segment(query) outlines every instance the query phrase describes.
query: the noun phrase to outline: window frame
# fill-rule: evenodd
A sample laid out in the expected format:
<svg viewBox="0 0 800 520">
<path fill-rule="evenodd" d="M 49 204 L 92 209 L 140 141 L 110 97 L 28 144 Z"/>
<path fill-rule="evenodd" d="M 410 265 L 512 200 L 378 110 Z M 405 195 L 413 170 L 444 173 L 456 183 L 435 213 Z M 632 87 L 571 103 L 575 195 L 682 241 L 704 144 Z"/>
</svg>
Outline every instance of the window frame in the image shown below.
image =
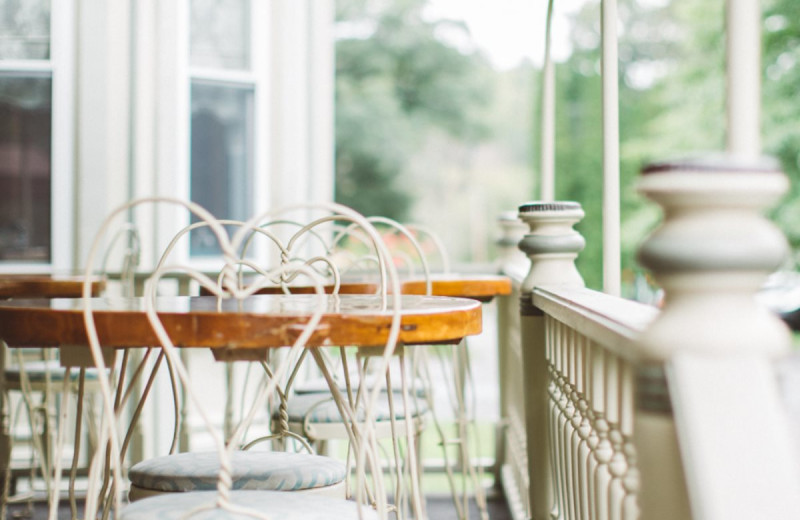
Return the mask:
<svg viewBox="0 0 800 520">
<path fill-rule="evenodd" d="M 31 273 L 64 272 L 72 270 L 75 264 L 74 241 L 74 145 L 75 141 L 74 82 L 75 57 L 74 52 L 74 31 L 75 9 L 74 0 L 51 0 L 50 5 L 50 58 L 45 60 L 0 60 L 0 72 L 17 72 L 37 74 L 48 74 L 51 80 L 51 135 L 50 168 L 51 212 L 50 262 L 26 261 L 0 261 L 0 269 L 7 273 Z"/>
<path fill-rule="evenodd" d="M 176 66 L 172 75 L 177 87 L 174 91 L 175 109 L 170 115 L 173 132 L 171 138 L 169 128 L 163 131 L 167 144 L 174 143 L 174 152 L 162 152 L 160 171 L 166 172 L 173 171 L 172 179 L 166 179 L 164 175 L 159 176 L 158 192 L 190 201 L 191 189 L 191 90 L 193 81 L 197 80 L 207 84 L 252 88 L 254 112 L 253 118 L 252 183 L 253 188 L 251 204 L 254 213 L 262 213 L 269 206 L 270 106 L 271 93 L 269 84 L 271 64 L 271 44 L 272 18 L 268 3 L 257 0 L 250 1 L 250 71 L 196 67 L 191 65 L 190 43 L 191 25 L 190 0 L 183 0 L 177 8 L 179 16 L 175 18 L 182 21 L 175 34 Z M 219 256 L 191 256 L 188 239 L 185 244 L 175 250 L 176 259 L 199 269 L 217 270 L 219 266 Z M 190 223 L 185 211 L 175 213 L 165 210 L 176 217 L 170 220 L 173 224 L 158 227 L 159 243 L 165 243 L 182 228 Z M 256 255 L 262 253 L 257 245 L 254 249 Z"/>
</svg>

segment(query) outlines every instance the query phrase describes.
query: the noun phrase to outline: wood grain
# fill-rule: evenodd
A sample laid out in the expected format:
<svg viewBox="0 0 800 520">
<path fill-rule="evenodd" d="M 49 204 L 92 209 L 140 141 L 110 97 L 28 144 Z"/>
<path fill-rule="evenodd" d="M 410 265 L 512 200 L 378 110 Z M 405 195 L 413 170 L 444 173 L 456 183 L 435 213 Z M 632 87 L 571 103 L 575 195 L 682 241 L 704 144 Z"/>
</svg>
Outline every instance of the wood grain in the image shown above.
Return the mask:
<svg viewBox="0 0 800 520">
<path fill-rule="evenodd" d="M 290 345 L 302 330 L 319 298 L 313 295 L 257 295 L 243 301 L 225 300 L 219 309 L 215 296 L 158 298 L 158 313 L 173 342 L 179 347 L 204 347 L 234 349 L 261 349 Z M 11 346 L 50 346 L 87 343 L 81 299 L 22 299 L 0 302 L 0 336 Z M 457 342 L 465 336 L 481 333 L 481 309 L 479 301 L 465 299 L 419 296 L 403 296 L 400 344 L 419 344 Z M 391 312 L 382 306 L 380 297 L 371 295 L 325 296 L 327 306 L 320 324 L 309 342 L 309 346 L 341 345 L 382 347 L 388 336 L 391 324 Z M 144 312 L 144 301 L 140 298 L 93 298 L 92 305 L 101 345 L 121 348 L 130 347 L 154 346 L 158 343 Z"/>
<path fill-rule="evenodd" d="M 84 278 L 80 276 L 67 276 L 2 274 L 0 278 L 0 299 L 15 298 L 66 298 L 82 296 Z M 105 286 L 105 280 L 100 277 L 92 279 L 92 294 L 96 296 L 101 293 Z"/>
</svg>

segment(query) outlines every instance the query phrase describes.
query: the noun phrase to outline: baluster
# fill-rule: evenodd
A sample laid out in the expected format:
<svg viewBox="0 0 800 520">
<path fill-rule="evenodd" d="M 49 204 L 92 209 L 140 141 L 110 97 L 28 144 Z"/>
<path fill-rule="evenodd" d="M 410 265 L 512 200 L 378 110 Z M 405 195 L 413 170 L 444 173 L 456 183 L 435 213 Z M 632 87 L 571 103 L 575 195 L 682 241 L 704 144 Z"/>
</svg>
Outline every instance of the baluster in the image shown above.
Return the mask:
<svg viewBox="0 0 800 520">
<path fill-rule="evenodd" d="M 560 464 L 562 460 L 555 426 L 551 421 L 556 415 L 555 410 L 562 397 L 552 403 L 549 394 L 551 377 L 559 377 L 553 389 L 553 400 L 563 389 L 561 380 L 552 364 L 548 364 L 545 354 L 545 316 L 532 303 L 532 289 L 539 285 L 554 285 L 582 287 L 584 283 L 574 264 L 574 260 L 585 245 L 584 239 L 571 227 L 585 216 L 580 205 L 574 202 L 534 202 L 520 205 L 518 217 L 530 227 L 530 232 L 520 241 L 519 248 L 530 258 L 530 270 L 521 287 L 520 312 L 520 329 L 525 372 L 524 383 L 528 460 L 530 483 L 529 494 L 532 520 L 545 520 L 551 518 L 562 518 L 565 513 L 562 509 L 554 510 L 556 491 L 553 480 L 558 474 L 558 468 L 551 467 L 552 463 Z M 563 496 L 559 503 L 563 507 L 566 503 Z M 558 350 L 557 345 L 553 351 L 554 357 Z"/>
<path fill-rule="evenodd" d="M 611 459 L 612 450 L 609 438 L 609 427 L 606 417 L 606 394 L 608 389 L 606 376 L 606 352 L 601 348 L 595 348 L 595 360 L 593 370 L 593 385 L 595 392 L 593 403 L 595 415 L 595 428 L 598 438 L 596 447 L 594 451 L 595 467 L 592 475 L 594 491 L 592 501 L 594 508 L 594 517 L 598 520 L 607 520 L 608 516 L 606 485 L 610 477 L 608 466 Z"/>
<path fill-rule="evenodd" d="M 560 391 L 558 383 L 557 362 L 557 350 L 556 330 L 558 325 L 557 321 L 548 316 L 546 320 L 547 328 L 547 348 L 546 352 L 549 378 L 548 386 L 549 400 L 548 428 L 551 441 L 548 455 L 551 463 L 554 498 L 550 514 L 553 519 L 558 519 L 562 517 L 562 511 L 561 474 L 561 469 L 558 463 L 559 458 L 558 441 L 558 431 L 557 427 L 559 411 L 558 405 L 560 398 Z"/>
<path fill-rule="evenodd" d="M 623 436 L 621 423 L 624 404 L 622 403 L 623 395 L 622 385 L 623 367 L 626 363 L 618 356 L 614 355 L 610 362 L 609 381 L 609 387 L 614 390 L 608 395 L 609 407 L 610 439 L 613 451 L 612 458 L 609 465 L 609 469 L 612 480 L 609 484 L 608 492 L 609 496 L 609 518 L 616 520 L 622 519 L 622 506 L 625 496 L 625 491 L 622 481 L 627 471 L 627 462 L 624 451 L 625 440 Z"/>
<path fill-rule="evenodd" d="M 557 413 L 555 420 L 555 437 L 558 456 L 556 466 L 559 473 L 558 483 L 559 495 L 559 513 L 561 518 L 572 520 L 568 505 L 569 501 L 567 463 L 567 457 L 564 439 L 564 432 L 566 421 L 566 413 L 568 402 L 568 395 L 564 373 L 565 342 L 563 337 L 564 325 L 560 322 L 556 321 L 557 336 L 555 365 L 556 382 L 558 390 Z"/>
<path fill-rule="evenodd" d="M 623 438 L 623 449 L 627 469 L 622 479 L 624 494 L 621 517 L 625 520 L 635 520 L 639 518 L 639 511 L 637 497 L 639 486 L 639 471 L 637 466 L 635 446 L 633 442 L 634 404 L 634 371 L 631 363 L 626 362 L 621 365 L 620 376 L 620 428 Z"/>
<path fill-rule="evenodd" d="M 571 484 L 572 486 L 572 509 L 574 518 L 580 518 L 580 494 L 581 490 L 578 466 L 579 466 L 579 461 L 577 449 L 580 440 L 579 435 L 579 430 L 582 420 L 582 416 L 580 408 L 579 376 L 580 370 L 579 368 L 578 347 L 581 335 L 571 328 L 572 334 L 570 345 L 571 362 L 570 369 L 571 402 L 573 406 L 573 412 L 570 427 L 570 442 L 569 450 L 571 459 L 570 466 L 572 474 Z"/>
<path fill-rule="evenodd" d="M 574 431 L 573 424 L 577 410 L 574 395 L 575 391 L 573 383 L 575 331 L 566 325 L 562 325 L 565 333 L 564 350 L 564 389 L 566 396 L 567 406 L 564 417 L 563 445 L 564 449 L 564 467 L 566 472 L 567 506 L 569 513 L 569 518 L 576 518 L 575 513 L 575 473 L 573 469 L 574 458 L 572 448 L 572 435 Z"/>
<path fill-rule="evenodd" d="M 587 401 L 589 405 L 588 412 L 590 427 L 587 442 L 588 455 L 586 464 L 588 493 L 589 517 L 594 520 L 597 516 L 595 511 L 596 493 L 594 475 L 597 468 L 597 462 L 595 454 L 600 442 L 597 427 L 596 403 L 602 399 L 602 387 L 598 385 L 602 380 L 601 376 L 597 375 L 598 367 L 602 370 L 602 351 L 600 346 L 590 340 L 589 347 L 589 369 L 588 374 Z"/>
<path fill-rule="evenodd" d="M 579 429 L 580 440 L 577 451 L 579 460 L 579 473 L 581 493 L 580 517 L 587 520 L 591 518 L 590 486 L 589 481 L 590 477 L 589 460 L 592 455 L 589 441 L 592 430 L 590 401 L 591 397 L 591 342 L 587 337 L 582 337 L 581 346 L 581 399 L 579 404 L 582 415 L 582 419 Z"/>
<path fill-rule="evenodd" d="M 576 518 L 585 519 L 584 504 L 585 487 L 584 468 L 580 450 L 581 444 L 585 441 L 582 432 L 586 419 L 586 405 L 584 397 L 585 388 L 583 375 L 584 369 L 584 350 L 585 336 L 578 334 L 575 339 L 574 347 L 574 371 L 573 375 L 574 393 L 574 399 L 576 410 L 575 418 L 573 422 L 573 430 L 571 451 L 573 455 L 573 469 L 575 494 L 574 498 Z"/>
</svg>

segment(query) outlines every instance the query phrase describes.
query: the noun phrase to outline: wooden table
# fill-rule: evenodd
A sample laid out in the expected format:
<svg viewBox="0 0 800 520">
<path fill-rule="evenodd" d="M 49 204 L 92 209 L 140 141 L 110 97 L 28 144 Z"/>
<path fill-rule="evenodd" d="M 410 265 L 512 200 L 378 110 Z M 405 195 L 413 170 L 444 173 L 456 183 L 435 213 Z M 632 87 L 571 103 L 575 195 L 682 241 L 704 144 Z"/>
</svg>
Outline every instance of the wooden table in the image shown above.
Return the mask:
<svg viewBox="0 0 800 520">
<path fill-rule="evenodd" d="M 431 277 L 432 295 L 477 299 L 484 302 L 490 301 L 496 296 L 511 294 L 512 287 L 510 278 L 498 275 L 463 274 L 455 273 L 448 274 L 436 274 Z M 426 294 L 426 283 L 424 279 L 401 281 L 401 293 L 406 294 L 413 294 L 422 295 Z"/>
<path fill-rule="evenodd" d="M 317 295 L 256 295 L 241 301 L 223 300 L 218 311 L 218 299 L 212 296 L 159 298 L 157 304 L 158 314 L 175 345 L 182 347 L 204 347 L 228 349 L 260 349 L 284 346 L 292 343 L 317 304 Z M 0 302 L 0 338 L 10 346 L 36 346 L 79 345 L 87 343 L 84 325 L 81 299 L 15 299 Z M 467 299 L 410 295 L 401 297 L 402 316 L 399 342 L 403 344 L 458 343 L 463 337 L 481 332 L 481 308 L 479 302 Z M 378 295 L 346 295 L 327 296 L 327 308 L 315 333 L 308 342 L 309 346 L 339 345 L 362 346 L 376 346 L 385 344 L 393 314 L 384 307 Z M 92 305 L 101 345 L 118 348 L 139 347 L 158 343 L 144 312 L 144 298 L 92 298 Z"/>
<path fill-rule="evenodd" d="M 485 302 L 491 301 L 495 296 L 511 294 L 511 282 L 510 278 L 498 275 L 466 274 L 454 274 L 436 274 L 431 277 L 431 295 L 473 299 Z M 351 277 L 343 279 L 339 288 L 339 294 L 373 294 L 377 292 L 379 286 L 377 282 L 371 282 L 359 277 Z M 427 285 L 424 279 L 415 278 L 400 281 L 401 293 L 407 295 L 425 295 L 427 291 Z M 315 288 L 307 285 L 289 285 L 292 294 L 302 294 L 315 292 Z M 282 292 L 282 288 L 278 286 L 272 286 L 261 289 L 260 294 L 274 294 Z M 329 293 L 333 290 L 333 285 L 328 285 L 323 288 Z"/>
<path fill-rule="evenodd" d="M 0 299 L 15 298 L 72 298 L 82 296 L 84 276 L 53 275 L 43 274 L 39 275 L 19 274 L 0 274 Z M 98 295 L 105 289 L 105 279 L 101 277 L 92 278 L 92 295 Z"/>
</svg>

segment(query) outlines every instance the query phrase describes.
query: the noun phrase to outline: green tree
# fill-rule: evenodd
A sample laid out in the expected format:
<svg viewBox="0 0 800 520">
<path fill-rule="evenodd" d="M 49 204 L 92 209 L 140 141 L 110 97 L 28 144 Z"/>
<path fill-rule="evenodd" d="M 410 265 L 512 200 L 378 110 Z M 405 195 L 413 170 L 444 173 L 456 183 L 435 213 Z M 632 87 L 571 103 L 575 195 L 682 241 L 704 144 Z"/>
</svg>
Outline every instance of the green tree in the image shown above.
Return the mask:
<svg viewBox="0 0 800 520">
<path fill-rule="evenodd" d="M 487 136 L 488 128 L 482 121 L 481 111 L 490 90 L 485 82 L 487 65 L 484 59 L 476 53 L 465 53 L 450 45 L 439 35 L 447 31 L 466 32 L 464 25 L 446 21 L 429 22 L 421 14 L 426 0 L 400 0 L 392 2 L 371 2 L 364 0 L 337 1 L 337 24 L 343 34 L 349 31 L 354 35 L 339 37 L 336 46 L 336 200 L 369 215 L 382 215 L 401 220 L 407 219 L 411 198 L 401 178 L 414 154 L 420 150 L 431 130 L 442 131 L 462 141 L 477 141 Z"/>
<path fill-rule="evenodd" d="M 636 262 L 636 251 L 643 238 L 658 222 L 658 209 L 638 195 L 635 188 L 640 168 L 649 162 L 722 149 L 724 142 L 724 42 L 722 35 L 723 16 L 721 2 L 676 1 L 659 4 L 623 0 L 618 4 L 621 26 L 619 46 L 619 91 L 622 256 L 623 271 L 633 274 L 641 271 Z M 578 259 L 579 268 L 590 288 L 602 288 L 602 101 L 600 49 L 600 11 L 598 3 L 590 2 L 571 15 L 570 34 L 571 52 L 567 60 L 557 66 L 557 88 L 556 185 L 558 198 L 582 202 L 586 216 L 578 228 L 586 239 L 587 246 Z"/>
<path fill-rule="evenodd" d="M 790 191 L 771 214 L 786 235 L 795 253 L 800 249 L 800 128 L 797 124 L 800 113 L 800 106 L 796 103 L 797 93 L 800 86 L 800 3 L 790 0 L 768 0 L 763 3 L 763 84 L 762 97 L 763 115 L 762 124 L 765 152 L 778 158 L 791 182 Z"/>
</svg>

